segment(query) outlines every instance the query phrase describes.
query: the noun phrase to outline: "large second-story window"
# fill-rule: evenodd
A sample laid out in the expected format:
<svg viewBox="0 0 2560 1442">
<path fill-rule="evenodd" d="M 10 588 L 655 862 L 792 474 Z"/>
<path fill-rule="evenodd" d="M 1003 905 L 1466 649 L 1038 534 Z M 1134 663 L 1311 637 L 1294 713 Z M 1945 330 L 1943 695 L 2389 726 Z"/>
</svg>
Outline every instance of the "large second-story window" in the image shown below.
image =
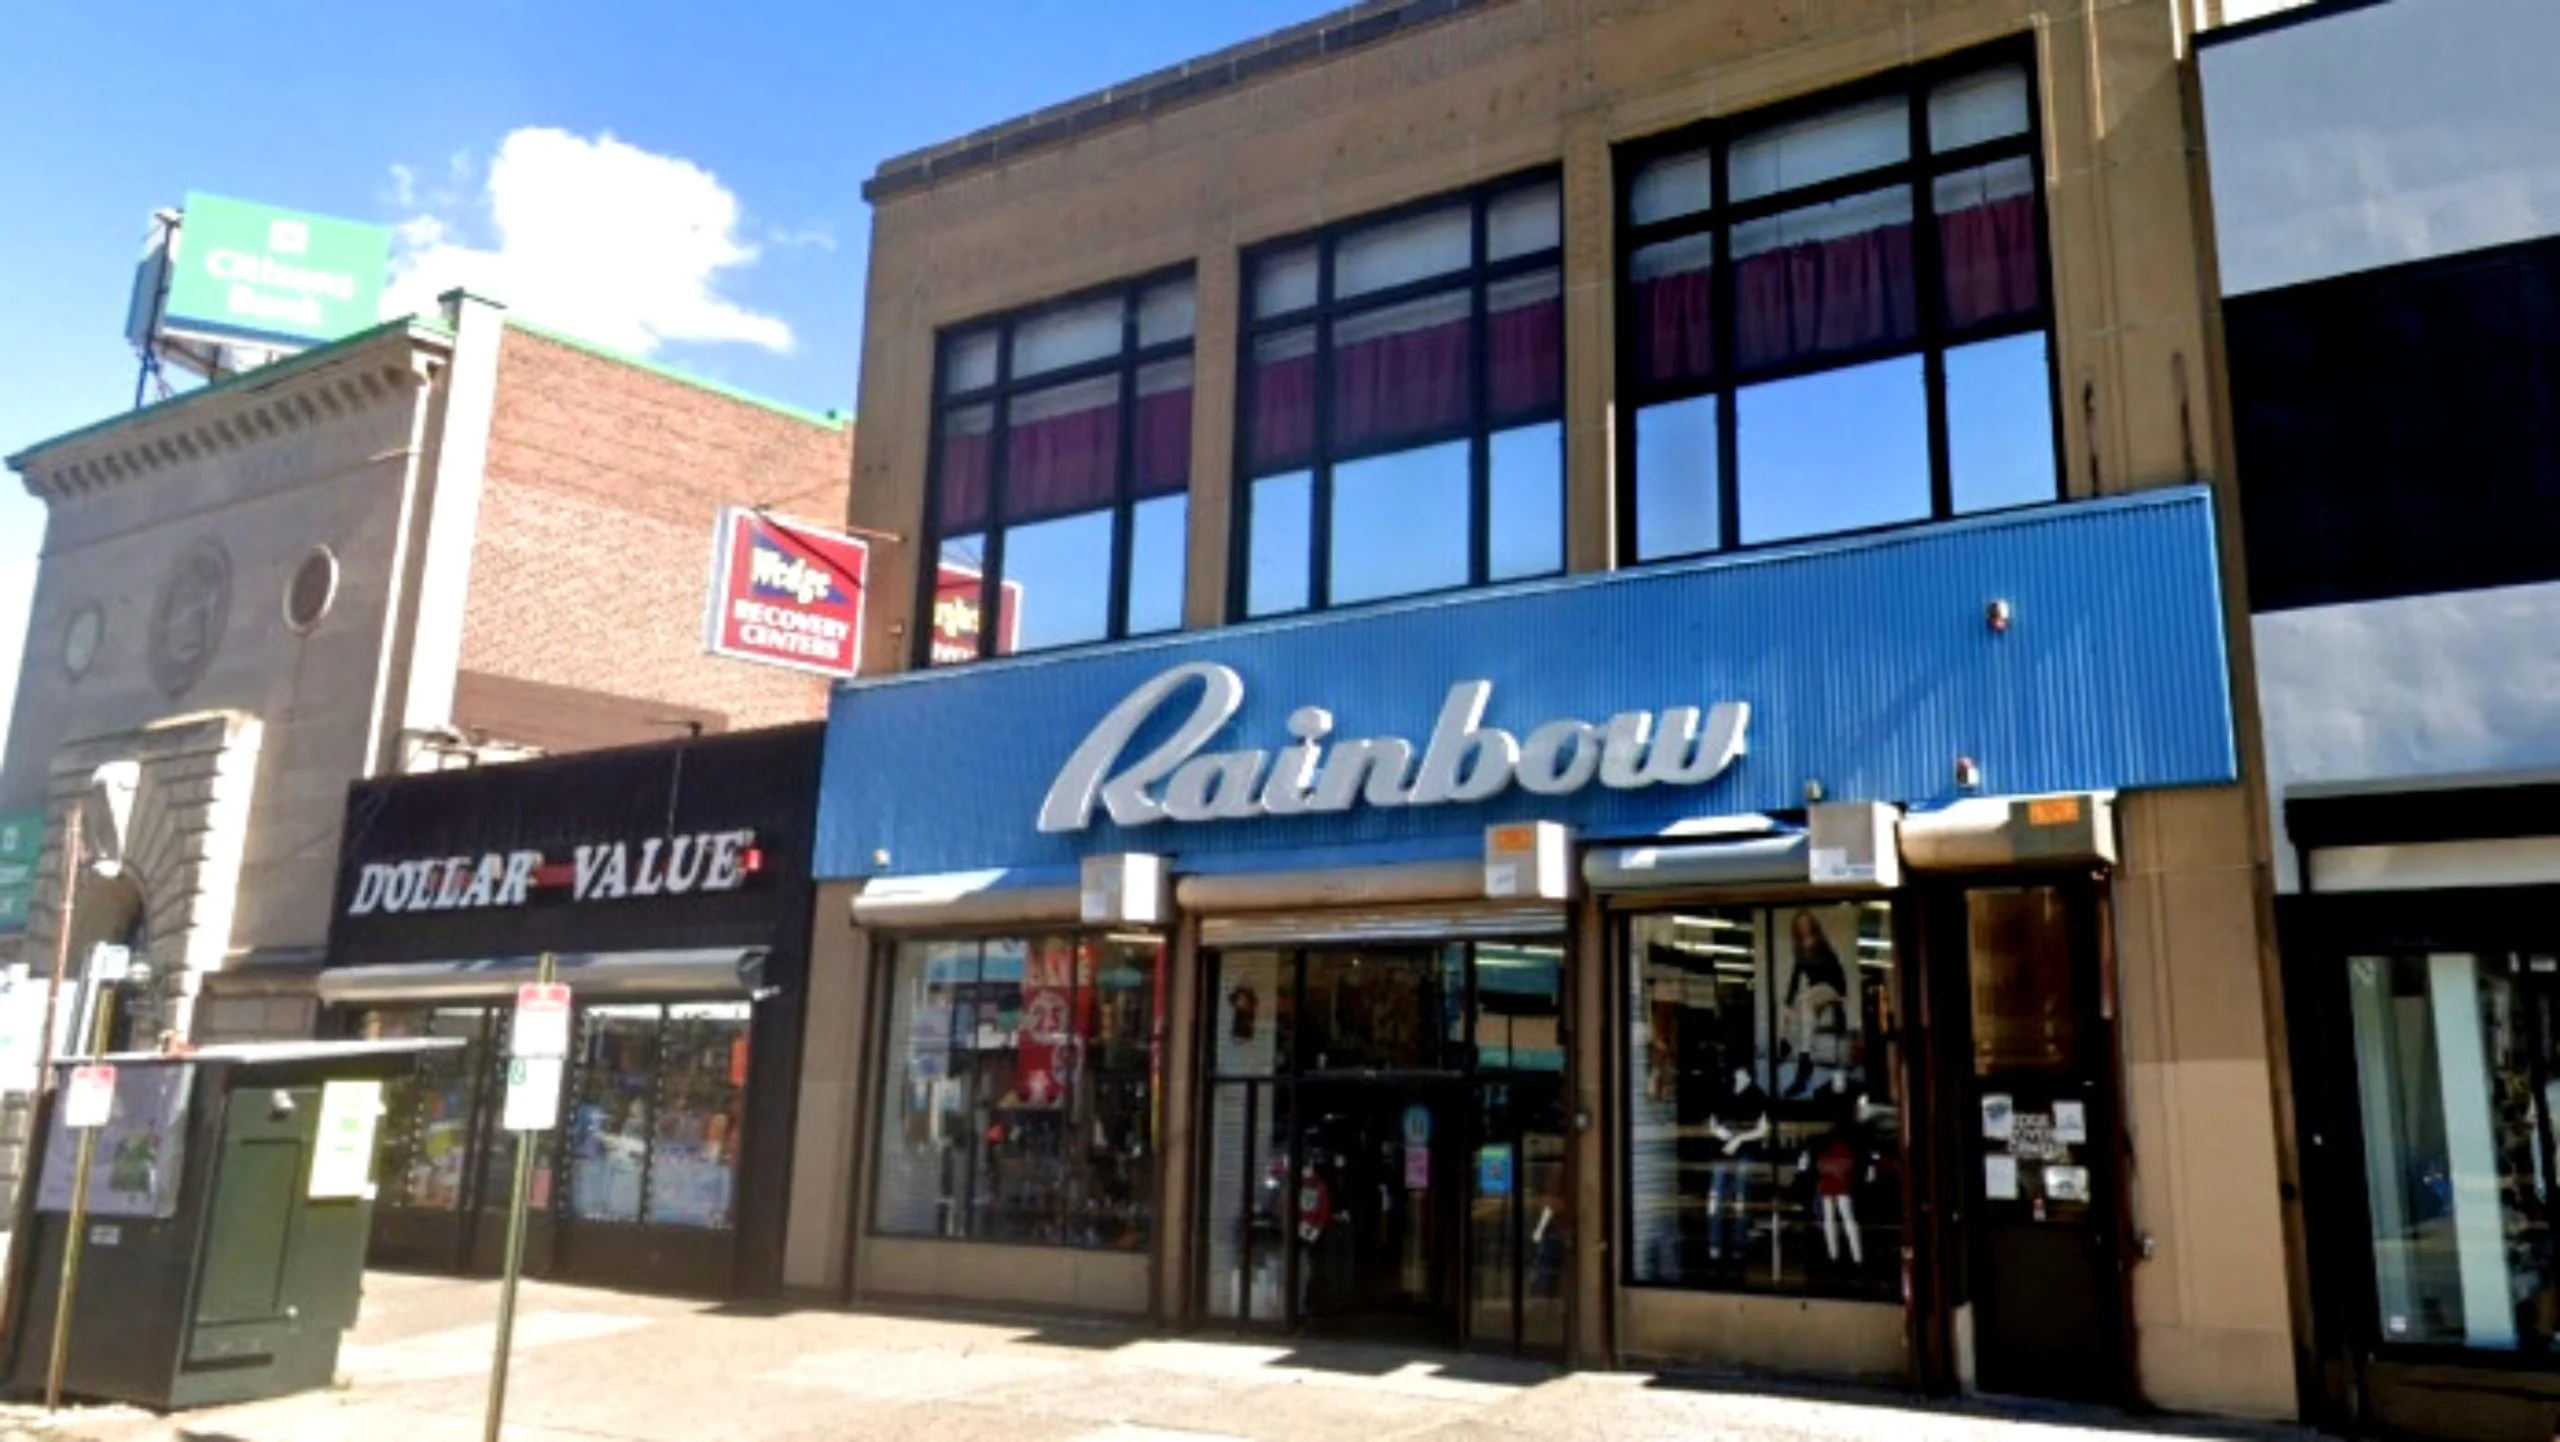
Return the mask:
<svg viewBox="0 0 2560 1442">
<path fill-rule="evenodd" d="M 1848 98 L 1730 121 L 1633 146 L 1622 157 L 1621 382 L 1633 488 L 1622 513 L 1621 552 L 1643 561 L 2053 500 L 2060 492 L 2031 76 L 2022 62 L 1978 62 L 1915 72 Z"/>
<path fill-rule="evenodd" d="M 1235 610 L 1265 616 L 1553 573 L 1563 569 L 1562 333 L 1559 184 L 1549 175 L 1514 181 L 1257 249 L 1246 257 L 1244 358 L 1238 426 L 1242 484 Z"/>
<path fill-rule="evenodd" d="M 925 661 L 936 665 L 1177 628 L 1181 622 L 1185 567 L 1193 373 L 1194 287 L 1188 274 L 1149 280 L 944 333 L 940 346 L 929 518 L 938 559 L 928 623 L 917 628 Z"/>
</svg>

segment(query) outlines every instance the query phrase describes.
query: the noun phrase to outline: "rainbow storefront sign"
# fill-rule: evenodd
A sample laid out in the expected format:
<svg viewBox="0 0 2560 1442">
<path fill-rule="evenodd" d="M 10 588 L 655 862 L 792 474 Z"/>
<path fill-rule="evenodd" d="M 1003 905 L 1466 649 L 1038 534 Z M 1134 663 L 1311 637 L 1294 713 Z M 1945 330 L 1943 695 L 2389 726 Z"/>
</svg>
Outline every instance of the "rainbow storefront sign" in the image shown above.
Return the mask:
<svg viewBox="0 0 2560 1442">
<path fill-rule="evenodd" d="M 987 887 L 1072 883 L 1085 857 L 1153 853 L 1186 874 L 1454 859 L 1481 854 L 1489 825 L 1559 821 L 1585 837 L 1643 840 L 1706 818 L 1800 808 L 1809 794 L 1923 807 L 1973 794 L 2029 795 L 2228 783 L 2237 773 L 2212 505 L 2203 488 L 2180 488 L 1653 568 L 1535 583 L 854 682 L 832 699 L 816 851 L 819 878 L 865 881 L 968 875 Z"/>
</svg>

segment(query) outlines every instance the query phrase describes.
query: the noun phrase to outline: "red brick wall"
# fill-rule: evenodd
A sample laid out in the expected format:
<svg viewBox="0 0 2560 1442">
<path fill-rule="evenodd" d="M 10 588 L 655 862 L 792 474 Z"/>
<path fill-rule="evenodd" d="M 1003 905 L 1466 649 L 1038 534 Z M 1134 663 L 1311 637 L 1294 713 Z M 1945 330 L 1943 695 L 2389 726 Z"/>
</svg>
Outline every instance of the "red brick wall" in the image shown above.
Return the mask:
<svg viewBox="0 0 2560 1442">
<path fill-rule="evenodd" d="M 820 521 L 844 516 L 851 461 L 852 427 L 825 427 L 510 327 L 503 336 L 485 483 L 465 618 L 462 670 L 719 712 L 733 728 L 808 720 L 824 715 L 825 684 L 814 677 L 702 655 L 700 641 L 713 518 L 722 504 L 757 502 Z"/>
</svg>

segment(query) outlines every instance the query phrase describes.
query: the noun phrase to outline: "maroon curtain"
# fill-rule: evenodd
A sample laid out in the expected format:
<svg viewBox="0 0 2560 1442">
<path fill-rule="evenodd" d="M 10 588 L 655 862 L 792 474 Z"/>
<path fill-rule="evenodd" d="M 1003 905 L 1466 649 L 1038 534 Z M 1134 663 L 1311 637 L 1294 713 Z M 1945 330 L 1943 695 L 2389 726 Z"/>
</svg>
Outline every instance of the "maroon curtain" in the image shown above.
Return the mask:
<svg viewBox="0 0 2560 1442">
<path fill-rule="evenodd" d="M 1252 469 L 1258 474 L 1293 468 L 1305 463 L 1312 454 L 1314 442 L 1315 357 L 1309 354 L 1256 363 L 1253 369 L 1251 431 Z"/>
<path fill-rule="evenodd" d="M 1336 344 L 1333 356 L 1333 444 L 1344 450 L 1463 423 L 1469 413 L 1469 354 L 1472 325 L 1461 319 L 1437 325 L 1395 332 L 1348 344 Z"/>
<path fill-rule="evenodd" d="M 1008 422 L 1004 520 L 1015 521 L 1079 511 L 1110 503 L 1116 491 L 1120 420 L 1117 399 L 1094 407 L 1033 420 Z"/>
<path fill-rule="evenodd" d="M 1560 405 L 1563 375 L 1561 298 L 1551 298 L 1488 313 L 1488 402 L 1496 421 Z"/>
<path fill-rule="evenodd" d="M 2037 261 L 2035 196 L 2025 193 L 1942 214 L 1938 218 L 1942 248 L 1948 323 L 1958 327 L 2037 310 L 2043 299 Z"/>
<path fill-rule="evenodd" d="M 945 435 L 941 438 L 940 473 L 937 484 L 939 506 L 937 524 L 941 533 L 947 535 L 975 530 L 985 524 L 988 498 L 988 471 L 991 449 L 986 431 Z"/>
<path fill-rule="evenodd" d="M 1713 270 L 1705 268 L 1668 274 L 1637 283 L 1637 323 L 1639 327 L 1639 354 L 1645 381 L 1699 380 L 1714 373 L 1712 290 Z"/>
<path fill-rule="evenodd" d="M 1139 396 L 1135 404 L 1135 490 L 1143 498 L 1181 491 L 1187 486 L 1193 390 L 1187 386 Z"/>
<path fill-rule="evenodd" d="M 1764 364 L 1917 337 L 1918 325 L 1911 228 L 1907 221 L 1827 241 L 1809 242 L 1749 256 L 1737 263 L 1737 360 L 1744 365 Z"/>
</svg>

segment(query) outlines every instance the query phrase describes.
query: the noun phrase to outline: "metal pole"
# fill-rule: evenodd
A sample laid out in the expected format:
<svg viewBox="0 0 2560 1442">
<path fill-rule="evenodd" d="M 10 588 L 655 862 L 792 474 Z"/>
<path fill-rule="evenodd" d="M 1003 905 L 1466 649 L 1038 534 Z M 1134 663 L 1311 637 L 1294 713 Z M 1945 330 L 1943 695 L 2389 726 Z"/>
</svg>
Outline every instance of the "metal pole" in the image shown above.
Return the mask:
<svg viewBox="0 0 2560 1442">
<path fill-rule="evenodd" d="M 53 1090 L 52 1064 L 59 997 L 68 969 L 77 883 L 82 867 L 84 805 L 75 801 L 68 813 L 62 857 L 62 882 L 55 952 L 44 1012 L 37 1066 L 37 1093 L 40 1098 Z"/>
<path fill-rule="evenodd" d="M 80 1132 L 57 1294 L 45 1403 L 48 1413 L 59 1410 L 68 1358 L 68 1345 L 83 1247 L 88 1189 L 98 1128 L 82 1128 Z M 89 1050 L 92 1060 L 105 1051 L 112 1022 L 114 990 L 101 988 L 94 1033 Z"/>
<path fill-rule="evenodd" d="M 68 812 L 62 857 L 63 880 L 54 957 L 41 1030 L 34 1091 L 29 1112 L 31 1126 L 46 1117 L 45 1100 L 54 1090 L 53 1057 L 58 1000 L 67 969 L 77 880 L 82 867 L 83 835 L 83 805 L 76 800 Z M 20 1177 L 8 1247 L 7 1287 L 0 1291 L 0 1336 L 15 1337 L 23 1320 L 24 1304 L 32 1298 L 29 1289 L 18 1280 L 30 1270 L 38 1188 L 35 1176 Z"/>
<path fill-rule="evenodd" d="M 154 217 L 160 229 L 160 258 L 155 277 L 151 304 L 142 338 L 142 350 L 132 409 L 142 408 L 147 383 L 156 369 L 158 334 L 169 284 L 175 263 L 172 240 L 177 227 L 170 220 Z"/>
<path fill-rule="evenodd" d="M 515 1151 L 492 1376 L 484 1423 L 483 1442 L 500 1442 L 502 1422 L 509 1367 L 513 1323 L 527 1217 L 532 1155 L 538 1132 L 515 1132 Z M 546 951 L 540 955 L 537 980 L 546 985 L 555 979 L 554 955 Z"/>
</svg>

